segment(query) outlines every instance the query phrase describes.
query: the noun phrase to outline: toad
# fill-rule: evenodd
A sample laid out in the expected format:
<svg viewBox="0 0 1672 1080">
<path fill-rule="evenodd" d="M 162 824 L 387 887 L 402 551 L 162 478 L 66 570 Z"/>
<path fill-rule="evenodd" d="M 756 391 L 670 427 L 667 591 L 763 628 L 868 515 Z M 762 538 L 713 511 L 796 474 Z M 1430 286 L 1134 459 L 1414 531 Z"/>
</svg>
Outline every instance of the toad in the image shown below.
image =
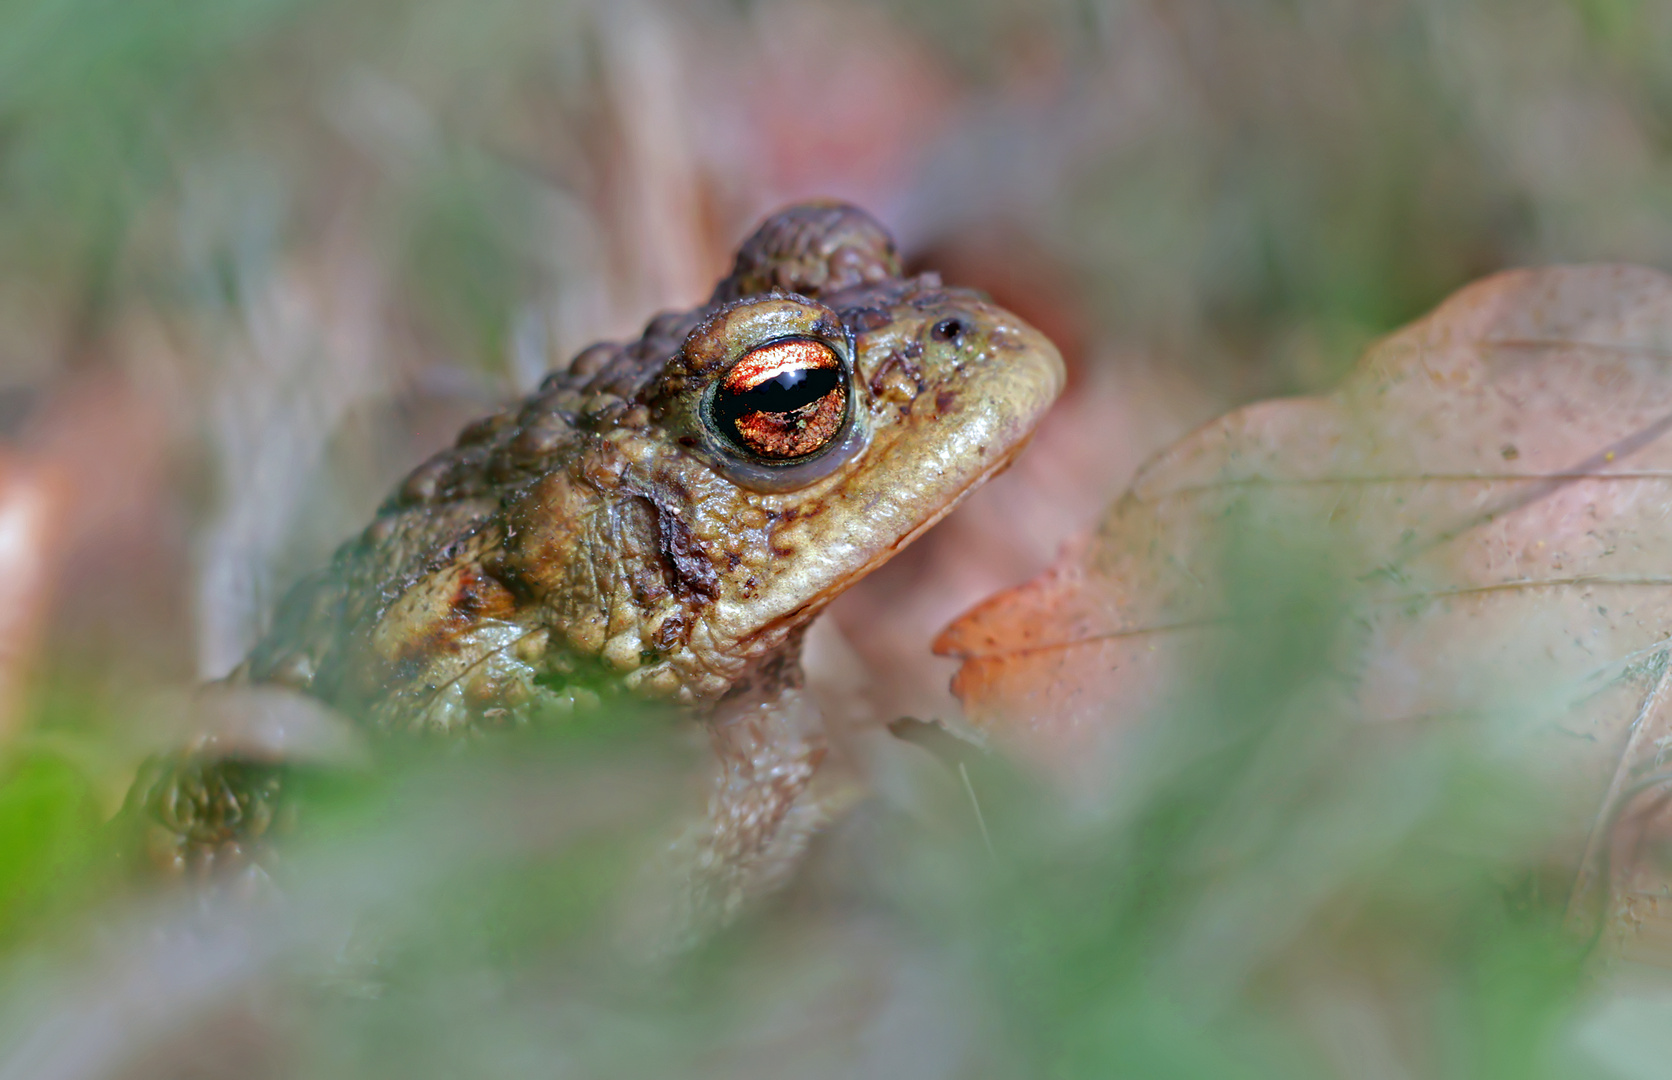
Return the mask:
<svg viewBox="0 0 1672 1080">
<path fill-rule="evenodd" d="M 714 766 L 705 815 L 690 837 L 682 922 L 714 926 L 783 880 L 826 815 L 809 791 L 828 743 L 819 713 L 803 686 L 800 652 L 806 627 L 838 594 L 924 532 L 1019 451 L 1063 384 L 1063 363 L 1049 339 L 975 292 L 944 286 L 934 273 L 906 276 L 890 235 L 864 211 L 828 201 L 795 206 L 769 217 L 738 251 L 734 267 L 700 308 L 655 316 L 637 342 L 589 346 L 524 400 L 467 427 L 454 444 L 414 470 L 328 566 L 291 589 L 269 630 L 229 681 L 293 687 L 379 732 L 453 735 L 557 719 L 631 699 L 668 702 L 706 729 Z M 283 785 L 278 769 L 199 752 L 153 763 L 129 797 L 164 864 L 183 869 L 243 855 L 266 828 Z"/>
</svg>

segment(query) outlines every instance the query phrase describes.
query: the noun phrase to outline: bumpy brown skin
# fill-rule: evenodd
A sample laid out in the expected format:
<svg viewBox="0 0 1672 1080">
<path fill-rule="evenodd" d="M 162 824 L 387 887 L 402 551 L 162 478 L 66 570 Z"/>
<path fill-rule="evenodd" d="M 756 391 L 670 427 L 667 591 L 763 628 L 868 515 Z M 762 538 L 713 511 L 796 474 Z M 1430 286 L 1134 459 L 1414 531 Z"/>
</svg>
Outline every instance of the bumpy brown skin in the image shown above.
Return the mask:
<svg viewBox="0 0 1672 1080">
<path fill-rule="evenodd" d="M 1061 358 L 1045 337 L 973 292 L 943 287 L 935 275 L 905 278 L 890 237 L 864 212 L 838 203 L 791 207 L 767 220 L 739 251 L 734 269 L 700 310 L 658 315 L 636 343 L 588 347 L 524 402 L 467 427 L 454 446 L 413 471 L 361 535 L 340 548 L 329 568 L 297 585 L 235 679 L 294 686 L 386 731 L 458 732 L 565 714 L 616 694 L 678 703 L 709 725 L 718 766 L 707 822 L 690 841 L 695 870 L 682 922 L 710 925 L 782 878 L 820 815 L 798 802 L 825 751 L 820 718 L 801 690 L 800 637 L 810 620 L 841 591 L 931 525 L 1018 451 L 1062 385 Z M 776 303 L 830 339 L 852 336 L 856 420 L 853 448 L 827 475 L 777 492 L 736 473 L 700 436 L 691 403 L 732 361 L 737 321 Z"/>
</svg>

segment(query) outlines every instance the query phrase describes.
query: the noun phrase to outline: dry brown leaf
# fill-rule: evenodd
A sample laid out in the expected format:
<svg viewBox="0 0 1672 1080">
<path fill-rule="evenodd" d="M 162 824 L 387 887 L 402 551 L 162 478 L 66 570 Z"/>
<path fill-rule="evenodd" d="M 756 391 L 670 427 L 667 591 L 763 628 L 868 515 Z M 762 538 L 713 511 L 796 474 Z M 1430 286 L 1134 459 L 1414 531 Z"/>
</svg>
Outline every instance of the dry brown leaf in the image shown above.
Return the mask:
<svg viewBox="0 0 1672 1080">
<path fill-rule="evenodd" d="M 1023 749 L 1059 763 L 1096 760 L 1088 751 L 1181 690 L 1186 660 L 1227 628 L 1224 556 L 1235 529 L 1273 528 L 1321 534 L 1349 563 L 1334 569 L 1353 583 L 1356 664 L 1348 681 L 1349 711 L 1371 723 L 1496 713 L 1524 717 L 1524 742 L 1559 768 L 1598 815 L 1572 838 L 1580 872 L 1573 905 L 1595 911 L 1597 871 L 1613 864 L 1625 897 L 1624 922 L 1660 925 L 1639 941 L 1672 943 L 1672 907 L 1658 909 L 1663 882 L 1643 855 L 1659 828 L 1651 820 L 1667 803 L 1654 777 L 1672 745 L 1672 413 L 1672 277 L 1630 265 L 1510 271 L 1466 288 L 1424 319 L 1376 345 L 1339 389 L 1326 396 L 1256 403 L 1213 422 L 1152 459 L 1094 532 L 1039 579 L 986 601 L 944 631 L 936 647 L 965 661 L 954 685 L 971 719 Z M 1628 802 L 1635 817 L 1614 819 Z"/>
</svg>

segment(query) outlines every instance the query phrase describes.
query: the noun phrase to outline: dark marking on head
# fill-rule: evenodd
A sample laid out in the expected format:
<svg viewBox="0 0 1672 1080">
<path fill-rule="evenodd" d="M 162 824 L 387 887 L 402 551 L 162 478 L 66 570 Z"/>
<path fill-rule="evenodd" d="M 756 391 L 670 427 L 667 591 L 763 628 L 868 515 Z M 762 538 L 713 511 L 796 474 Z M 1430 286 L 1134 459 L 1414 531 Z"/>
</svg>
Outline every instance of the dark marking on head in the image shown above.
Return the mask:
<svg viewBox="0 0 1672 1080">
<path fill-rule="evenodd" d="M 657 628 L 653 640 L 657 648 L 665 651 L 671 649 L 685 640 L 688 630 L 688 625 L 682 612 L 676 610 L 668 615 Z"/>
<path fill-rule="evenodd" d="M 845 325 L 857 335 L 871 332 L 889 324 L 891 317 L 886 311 L 875 307 L 858 307 L 844 310 L 838 313 Z"/>
<path fill-rule="evenodd" d="M 663 500 L 647 494 L 645 498 L 655 510 L 658 549 L 678 591 L 712 601 L 720 594 L 720 580 L 705 550 L 693 535 L 689 527 L 676 511 Z"/>
<path fill-rule="evenodd" d="M 921 392 L 923 385 L 922 370 L 913 360 L 915 356 L 921 356 L 922 350 L 919 344 L 912 356 L 897 349 L 891 351 L 868 381 L 867 385 L 873 398 L 880 398 L 885 394 L 887 377 L 896 369 L 913 381 L 915 392 Z"/>
</svg>

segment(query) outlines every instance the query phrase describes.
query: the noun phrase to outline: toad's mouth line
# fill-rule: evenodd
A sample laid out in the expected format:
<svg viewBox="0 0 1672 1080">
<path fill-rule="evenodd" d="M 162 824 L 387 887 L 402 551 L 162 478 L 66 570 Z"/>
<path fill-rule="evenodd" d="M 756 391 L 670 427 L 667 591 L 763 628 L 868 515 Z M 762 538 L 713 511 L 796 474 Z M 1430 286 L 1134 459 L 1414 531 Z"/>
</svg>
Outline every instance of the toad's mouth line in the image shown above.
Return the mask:
<svg viewBox="0 0 1672 1080">
<path fill-rule="evenodd" d="M 850 574 L 835 582 L 804 604 L 765 624 L 749 635 L 750 639 L 773 638 L 789 627 L 809 622 L 846 590 L 888 561 L 906 547 L 943 520 L 973 492 L 1010 467 L 1016 458 L 1032 441 L 1036 428 L 1030 430 L 1010 445 L 990 463 L 977 472 L 935 511 L 911 529 L 881 549 Z"/>
</svg>

